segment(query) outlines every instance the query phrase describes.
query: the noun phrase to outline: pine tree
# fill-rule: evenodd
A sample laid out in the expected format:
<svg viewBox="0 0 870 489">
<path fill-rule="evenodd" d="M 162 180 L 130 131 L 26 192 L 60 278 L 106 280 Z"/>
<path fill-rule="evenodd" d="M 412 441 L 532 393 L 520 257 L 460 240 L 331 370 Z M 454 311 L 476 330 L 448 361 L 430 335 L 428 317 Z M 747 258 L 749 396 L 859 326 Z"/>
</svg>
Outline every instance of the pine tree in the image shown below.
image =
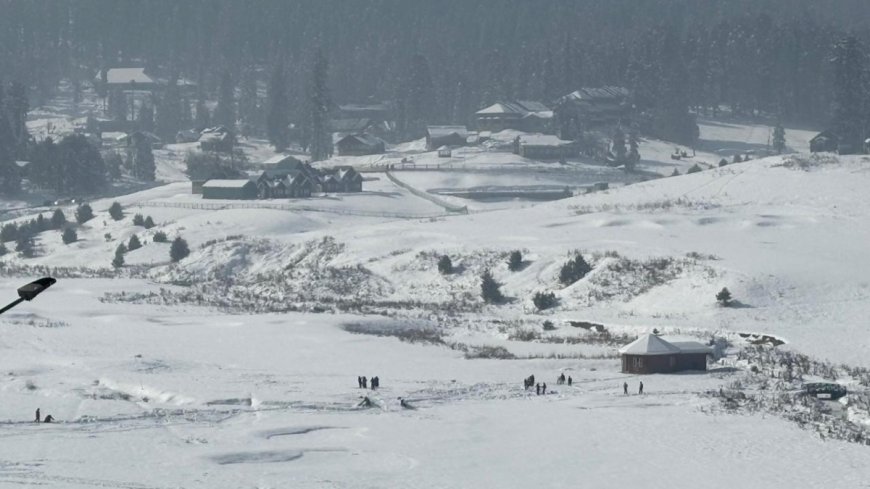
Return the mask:
<svg viewBox="0 0 870 489">
<path fill-rule="evenodd" d="M 156 226 L 151 216 L 147 216 L 144 221 L 142 226 L 146 229 L 150 229 Z"/>
<path fill-rule="evenodd" d="M 27 232 L 23 233 L 19 232 L 19 234 L 16 240 L 16 251 L 20 252 L 24 257 L 31 258 L 35 256 L 35 246 L 33 236 L 31 233 Z"/>
<path fill-rule="evenodd" d="M 417 138 L 424 136 L 426 126 L 432 122 L 435 108 L 435 91 L 428 60 L 421 54 L 416 54 L 411 61 L 411 70 L 403 96 L 407 120 L 406 137 Z"/>
<path fill-rule="evenodd" d="M 120 203 L 116 201 L 111 204 L 111 205 L 108 211 L 113 220 L 118 221 L 122 220 L 124 216 L 123 209 Z"/>
<path fill-rule="evenodd" d="M 14 142 L 13 157 L 21 159 L 26 158 L 29 135 L 26 124 L 27 120 L 27 114 L 29 110 L 29 104 L 26 86 L 21 83 L 13 82 L 9 85 L 3 105 L 7 114 L 8 122 Z"/>
<path fill-rule="evenodd" d="M 727 287 L 723 287 L 716 295 L 716 299 L 721 305 L 725 306 L 729 305 L 732 298 L 731 294 Z"/>
<path fill-rule="evenodd" d="M 134 226 L 143 226 L 143 228 L 145 223 L 144 219 L 144 216 L 141 214 L 135 214 L 133 218 L 132 222 Z"/>
<path fill-rule="evenodd" d="M 67 222 L 64 214 L 62 210 L 58 208 L 53 213 L 51 219 L 51 229 L 60 229 Z"/>
<path fill-rule="evenodd" d="M 691 174 L 695 173 L 700 172 L 702 171 L 701 167 L 696 163 L 695 163 L 687 170 L 687 174 Z"/>
<path fill-rule="evenodd" d="M 517 271 L 522 268 L 523 262 L 522 254 L 519 250 L 515 250 L 510 253 L 508 263 L 508 269 L 511 271 Z"/>
<path fill-rule="evenodd" d="M 8 223 L 3 225 L 0 229 L 0 242 L 4 242 L 15 241 L 17 238 L 18 230 L 18 226 L 14 223 Z"/>
<path fill-rule="evenodd" d="M 274 69 L 270 80 L 268 96 L 269 100 L 269 104 L 267 120 L 267 130 L 269 142 L 274 146 L 276 153 L 284 150 L 289 144 L 289 136 L 288 132 L 289 122 L 289 102 L 286 93 L 286 86 L 283 65 L 279 63 Z"/>
<path fill-rule="evenodd" d="M 446 255 L 442 255 L 439 259 L 437 265 L 438 270 L 441 274 L 445 275 L 453 273 L 453 267 L 451 259 Z"/>
<path fill-rule="evenodd" d="M 112 261 L 112 267 L 119 268 L 123 266 L 125 262 L 124 255 L 127 250 L 124 244 L 120 244 L 116 249 L 114 257 Z"/>
<path fill-rule="evenodd" d="M 132 170 L 133 176 L 144 181 L 154 181 L 156 169 L 151 144 L 147 137 L 136 137 L 128 151 L 128 167 Z"/>
<path fill-rule="evenodd" d="M 142 247 L 141 241 L 139 239 L 136 235 L 132 235 L 127 245 L 127 250 L 129 251 L 133 251 Z"/>
<path fill-rule="evenodd" d="M 331 137 L 327 125 L 331 102 L 327 83 L 328 69 L 328 61 L 320 48 L 315 52 L 312 83 L 310 87 L 309 102 L 309 112 L 310 134 L 309 152 L 313 161 L 320 161 L 329 158 L 332 153 Z"/>
<path fill-rule="evenodd" d="M 152 239 L 154 243 L 164 243 L 168 241 L 168 239 L 166 233 L 162 231 L 156 231 Z"/>
<path fill-rule="evenodd" d="M 75 229 L 71 226 L 65 228 L 62 234 L 62 240 L 64 244 L 69 244 L 77 241 L 78 239 Z"/>
<path fill-rule="evenodd" d="M 616 164 L 621 165 L 625 163 L 627 158 L 627 151 L 626 147 L 625 134 L 621 128 L 622 127 L 616 127 L 612 139 L 612 153 Z"/>
<path fill-rule="evenodd" d="M 6 109 L 6 102 L 2 83 L 0 83 L 0 193 L 9 194 L 13 194 L 20 191 L 20 186 L 21 180 L 19 171 L 15 164 L 16 142 L 13 131 L 11 122 Z"/>
<path fill-rule="evenodd" d="M 45 219 L 42 213 L 39 213 L 36 219 L 36 228 L 38 232 L 41 232 L 49 229 L 49 224 L 48 220 Z"/>
<path fill-rule="evenodd" d="M 535 307 L 539 310 L 543 310 L 551 308 L 555 306 L 557 301 L 555 294 L 552 292 L 539 292 L 541 291 L 535 293 L 533 297 L 533 303 Z"/>
<path fill-rule="evenodd" d="M 178 75 L 173 75 L 170 79 L 166 88 L 163 96 L 157 108 L 156 120 L 155 124 L 158 135 L 165 139 L 174 139 L 175 135 L 182 127 L 184 117 L 182 112 L 187 109 L 183 104 L 178 84 Z"/>
<path fill-rule="evenodd" d="M 189 255 L 190 251 L 188 245 L 186 241 L 180 237 L 177 237 L 172 243 L 170 249 L 170 257 L 172 262 L 177 262 L 183 259 Z"/>
<path fill-rule="evenodd" d="M 238 117 L 242 122 L 240 129 L 243 135 L 260 134 L 262 127 L 261 104 L 258 89 L 256 68 L 252 67 L 248 67 L 242 73 L 240 85 L 240 95 L 238 105 Z"/>
<path fill-rule="evenodd" d="M 496 282 L 489 269 L 486 269 L 481 276 L 481 295 L 486 303 L 498 303 L 503 302 L 504 298 L 500 290 L 500 284 Z"/>
<path fill-rule="evenodd" d="M 640 161 L 641 157 L 639 151 L 639 139 L 636 131 L 632 130 L 628 134 L 629 152 L 625 164 L 626 171 L 634 171 L 638 162 Z"/>
<path fill-rule="evenodd" d="M 75 214 L 76 220 L 79 224 L 83 224 L 88 221 L 94 218 L 94 214 L 92 209 L 89 204 L 85 203 L 77 207 Z"/>
<path fill-rule="evenodd" d="M 772 141 L 774 149 L 776 150 L 778 154 L 782 154 L 785 149 L 786 143 L 785 134 L 785 130 L 781 124 L 777 124 L 773 132 L 773 141 Z"/>
<path fill-rule="evenodd" d="M 236 108 L 234 92 L 234 87 L 230 73 L 225 71 L 221 77 L 218 96 L 218 102 L 213 115 L 213 120 L 215 124 L 224 126 L 231 131 L 235 131 L 236 115 Z"/>
<path fill-rule="evenodd" d="M 867 85 L 868 87 L 866 68 L 867 63 L 866 54 L 862 45 L 858 39 L 852 36 L 848 36 L 837 42 L 834 48 L 834 55 L 832 61 L 834 68 L 834 86 L 833 119 L 832 124 L 843 148 L 849 152 L 857 152 L 862 146 L 863 137 L 867 134 L 867 118 L 866 111 L 868 107 Z"/>
</svg>

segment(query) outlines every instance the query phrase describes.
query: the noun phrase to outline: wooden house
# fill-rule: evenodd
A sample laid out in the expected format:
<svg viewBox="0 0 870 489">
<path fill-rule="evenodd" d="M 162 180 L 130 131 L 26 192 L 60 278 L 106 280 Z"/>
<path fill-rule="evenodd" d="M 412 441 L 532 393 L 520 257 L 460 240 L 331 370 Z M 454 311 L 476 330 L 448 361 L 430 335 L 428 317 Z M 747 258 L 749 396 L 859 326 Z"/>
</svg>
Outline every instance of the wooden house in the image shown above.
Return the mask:
<svg viewBox="0 0 870 489">
<path fill-rule="evenodd" d="M 339 156 L 359 156 L 377 154 L 383 154 L 385 151 L 385 144 L 383 140 L 371 135 L 362 133 L 363 134 L 353 134 L 344 136 L 335 143 L 336 151 Z"/>
<path fill-rule="evenodd" d="M 609 129 L 622 123 L 627 124 L 633 115 L 633 108 L 631 102 L 631 91 L 622 87 L 606 86 L 594 88 L 582 88 L 558 99 L 553 110 L 554 118 L 560 137 L 572 140 L 576 139 L 582 131 L 602 130 L 609 133 Z"/>
<path fill-rule="evenodd" d="M 220 180 L 215 179 L 206 181 L 202 186 L 203 199 L 247 200 L 257 198 L 258 190 L 256 183 L 248 179 L 232 180 Z"/>
<path fill-rule="evenodd" d="M 818 134 L 810 140 L 810 151 L 814 153 L 817 152 L 837 152 L 839 148 L 840 139 L 836 134 L 829 130 L 828 131 L 824 131 Z"/>
<path fill-rule="evenodd" d="M 476 112 L 475 116 L 478 130 L 495 132 L 510 129 L 529 132 L 548 132 L 551 128 L 551 123 L 554 113 L 542 103 L 531 101 L 512 101 L 510 102 L 499 102 Z"/>
<path fill-rule="evenodd" d="M 466 146 L 468 139 L 468 129 L 464 126 L 452 125 L 450 126 L 428 126 L 426 132 L 426 142 L 427 150 L 432 151 L 442 146 Z"/>
<path fill-rule="evenodd" d="M 544 160 L 556 160 L 569 157 L 575 154 L 576 150 L 573 142 L 564 140 L 554 135 L 533 134 L 529 135 L 519 136 L 515 149 L 519 155 L 529 159 Z"/>
<path fill-rule="evenodd" d="M 230 130 L 223 126 L 215 126 L 217 127 L 208 128 L 201 131 L 199 139 L 200 149 L 203 151 L 232 152 L 235 141 L 235 136 Z"/>
<path fill-rule="evenodd" d="M 707 356 L 712 354 L 712 348 L 697 342 L 669 342 L 656 335 L 650 334 L 644 334 L 634 341 L 619 349 L 623 373 L 641 374 L 668 373 L 690 370 L 696 370 L 705 371 L 707 367 Z"/>
</svg>

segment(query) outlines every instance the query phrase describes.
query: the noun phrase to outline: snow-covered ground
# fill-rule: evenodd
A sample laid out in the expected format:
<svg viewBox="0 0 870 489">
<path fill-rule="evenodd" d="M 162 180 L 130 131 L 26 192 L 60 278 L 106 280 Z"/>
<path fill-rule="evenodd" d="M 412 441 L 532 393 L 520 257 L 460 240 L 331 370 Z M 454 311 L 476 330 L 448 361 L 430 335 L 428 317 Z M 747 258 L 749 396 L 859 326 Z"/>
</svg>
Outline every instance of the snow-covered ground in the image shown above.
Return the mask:
<svg viewBox="0 0 870 489">
<path fill-rule="evenodd" d="M 191 145 L 170 145 L 155 152 L 162 186 L 91 202 L 97 217 L 78 228 L 79 241 L 65 246 L 56 230 L 39 233 L 35 259 L 12 252 L 0 258 L 0 290 L 11 291 L 36 274 L 56 273 L 59 282 L 36 300 L 2 315 L 0 342 L 0 486 L 102 487 L 555 487 L 636 485 L 670 487 L 701 483 L 708 487 L 788 488 L 821 486 L 866 487 L 870 475 L 865 444 L 840 441 L 824 423 L 870 427 L 866 382 L 859 384 L 868 346 L 870 207 L 870 158 L 792 155 L 718 167 L 720 158 L 767 148 L 767 126 L 704 120 L 694 157 L 672 161 L 675 144 L 643 140 L 641 169 L 648 175 L 683 175 L 633 183 L 617 170 L 574 160 L 565 164 L 536 162 L 487 147 L 462 148 L 446 159 L 425 151 L 419 141 L 393 147 L 388 155 L 334 158 L 323 165 L 353 164 L 369 171 L 410 159 L 418 168 L 395 169 L 393 177 L 418 190 L 568 186 L 578 191 L 590 183 L 609 182 L 612 188 L 552 202 L 488 203 L 442 195 L 450 203 L 468 202 L 469 214 L 459 216 L 395 183 L 380 171 L 365 172 L 364 193 L 278 201 L 204 201 L 184 182 L 182 158 Z M 654 328 L 670 336 L 704 341 L 714 336 L 730 340 L 729 354 L 703 374 L 634 376 L 619 373 L 618 346 Z M 752 363 L 749 342 L 764 334 L 785 342 L 775 351 L 806 354 L 804 380 L 822 380 L 827 359 L 851 392 L 845 401 L 818 406 L 797 402 L 798 409 L 832 411 L 820 422 L 802 427 L 782 411 L 746 407 L 782 402 L 800 384 L 784 377 L 784 362 Z M 594 270 L 568 287 L 558 283 L 560 267 L 579 250 Z M 169 263 L 168 244 L 152 242 L 157 231 L 187 239 L 193 253 L 178 264 Z M 507 300 L 491 306 L 480 299 L 480 273 L 490 268 Z M 118 272 L 110 266 L 115 249 L 136 234 L 146 245 L 125 255 L 126 266 Z M 553 309 L 537 312 L 530 298 L 538 291 L 553 291 L 558 301 Z M 270 155 L 266 143 L 252 139 L 242 145 L 252 162 Z M 522 379 L 531 374 L 549 386 L 545 397 L 522 389 Z M 810 132 L 787 129 L 788 147 L 803 152 Z M 381 377 L 380 391 L 361 391 L 354 376 Z M 734 307 L 719 307 L 714 296 L 724 286 L 733 291 Z M 523 266 L 511 272 L 505 263 L 511 250 L 522 250 Z M 131 223 L 135 213 L 151 216 L 157 225 L 148 231 Z M 113 200 L 125 206 L 125 219 L 114 222 L 106 212 Z M 753 397 L 736 409 L 721 401 L 733 392 Z M 31 423 L 36 407 L 60 421 L 53 425 Z M 454 273 L 440 275 L 436 263 L 443 254 L 452 258 Z M 572 377 L 573 386 L 555 385 L 560 372 Z M 587 332 L 582 322 L 598 323 L 605 333 Z M 52 208 L 21 211 L 21 221 Z M 684 175 L 696 163 L 706 171 Z M 366 393 L 375 406 L 358 405 Z M 642 379 L 646 394 L 634 395 Z"/>
</svg>

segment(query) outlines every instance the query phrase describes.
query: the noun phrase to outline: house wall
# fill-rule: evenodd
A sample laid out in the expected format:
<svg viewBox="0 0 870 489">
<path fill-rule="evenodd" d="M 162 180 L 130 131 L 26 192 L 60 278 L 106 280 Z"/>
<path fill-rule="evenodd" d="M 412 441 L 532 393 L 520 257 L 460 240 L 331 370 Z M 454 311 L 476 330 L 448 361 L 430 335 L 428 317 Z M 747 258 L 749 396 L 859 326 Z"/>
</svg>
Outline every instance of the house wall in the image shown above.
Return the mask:
<svg viewBox="0 0 870 489">
<path fill-rule="evenodd" d="M 698 370 L 705 371 L 707 355 L 703 353 L 692 354 L 681 353 L 677 354 L 655 355 L 629 355 L 625 354 L 621 356 L 622 373 L 637 374 L 669 373 L 688 370 Z"/>
<path fill-rule="evenodd" d="M 242 200 L 255 199 L 257 196 L 257 187 L 252 181 L 250 184 L 240 188 L 231 188 L 217 187 L 215 188 L 203 187 L 203 199 L 219 199 Z"/>
</svg>

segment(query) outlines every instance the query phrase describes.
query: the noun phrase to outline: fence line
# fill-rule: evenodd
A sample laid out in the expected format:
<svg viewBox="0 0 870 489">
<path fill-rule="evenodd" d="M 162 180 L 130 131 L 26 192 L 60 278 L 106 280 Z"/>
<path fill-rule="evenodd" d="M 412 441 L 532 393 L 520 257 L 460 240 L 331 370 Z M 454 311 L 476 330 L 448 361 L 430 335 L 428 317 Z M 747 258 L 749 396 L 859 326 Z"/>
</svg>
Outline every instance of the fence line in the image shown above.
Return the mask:
<svg viewBox="0 0 870 489">
<path fill-rule="evenodd" d="M 443 217 L 451 215 L 443 212 L 433 213 L 402 213 L 379 211 L 367 211 L 355 209 L 335 209 L 288 204 L 243 202 L 222 203 L 202 202 L 177 202 L 155 201 L 146 201 L 131 204 L 135 207 L 179 208 L 184 209 L 207 210 L 248 209 L 265 209 L 302 212 L 318 212 L 352 216 L 409 219 L 419 219 Z"/>
<path fill-rule="evenodd" d="M 468 210 L 467 206 L 459 206 L 445 201 L 433 195 L 418 189 L 398 179 L 388 170 L 385 175 L 395 184 L 407 190 L 413 194 L 419 197 L 434 203 L 444 208 L 449 212 L 453 213 L 468 214 Z"/>
</svg>

